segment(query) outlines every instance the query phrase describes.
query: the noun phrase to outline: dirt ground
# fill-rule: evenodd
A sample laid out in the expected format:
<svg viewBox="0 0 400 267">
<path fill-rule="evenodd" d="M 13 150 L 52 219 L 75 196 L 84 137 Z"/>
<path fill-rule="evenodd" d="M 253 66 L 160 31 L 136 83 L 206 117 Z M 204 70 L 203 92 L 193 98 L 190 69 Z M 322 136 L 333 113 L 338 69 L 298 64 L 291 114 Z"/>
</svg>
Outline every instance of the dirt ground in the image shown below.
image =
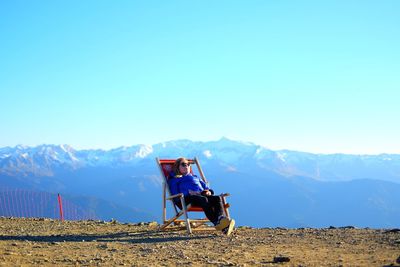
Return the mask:
<svg viewBox="0 0 400 267">
<path fill-rule="evenodd" d="M 215 231 L 198 231 L 188 236 L 185 231 L 172 230 L 160 232 L 156 223 L 122 224 L 115 222 L 91 221 L 60 221 L 45 219 L 0 218 L 0 266 L 29 266 L 33 265 L 48 266 L 125 266 L 174 266 L 179 265 L 202 266 L 400 266 L 400 229 L 356 229 L 352 227 L 320 229 L 294 229 L 272 228 L 254 229 L 247 227 L 240 227 L 229 237 Z"/>
</svg>

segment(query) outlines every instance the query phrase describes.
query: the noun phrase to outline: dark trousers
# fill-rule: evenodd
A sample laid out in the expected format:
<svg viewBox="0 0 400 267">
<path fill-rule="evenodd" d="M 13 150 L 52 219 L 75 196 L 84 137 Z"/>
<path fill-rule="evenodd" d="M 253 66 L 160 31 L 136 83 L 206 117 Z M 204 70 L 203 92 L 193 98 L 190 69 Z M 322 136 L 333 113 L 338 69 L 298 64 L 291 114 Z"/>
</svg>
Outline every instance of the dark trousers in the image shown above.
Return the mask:
<svg viewBox="0 0 400 267">
<path fill-rule="evenodd" d="M 216 196 L 212 195 L 210 196 L 196 195 L 188 195 L 190 196 L 185 196 L 185 200 L 186 204 L 192 204 L 192 206 L 197 206 L 202 208 L 207 218 L 215 225 L 218 223 L 218 217 L 222 215 L 223 213 L 222 200 L 220 196 Z"/>
</svg>

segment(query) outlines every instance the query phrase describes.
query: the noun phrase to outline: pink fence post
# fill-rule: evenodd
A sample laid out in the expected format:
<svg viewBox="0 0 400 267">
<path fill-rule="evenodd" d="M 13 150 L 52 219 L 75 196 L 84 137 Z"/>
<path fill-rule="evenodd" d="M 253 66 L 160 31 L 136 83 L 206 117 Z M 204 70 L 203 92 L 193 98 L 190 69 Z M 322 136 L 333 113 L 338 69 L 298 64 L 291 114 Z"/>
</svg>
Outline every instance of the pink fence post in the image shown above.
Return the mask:
<svg viewBox="0 0 400 267">
<path fill-rule="evenodd" d="M 62 202 L 60 194 L 58 194 L 59 212 L 60 210 L 60 220 L 63 221 L 64 221 L 63 210 L 62 206 Z"/>
</svg>

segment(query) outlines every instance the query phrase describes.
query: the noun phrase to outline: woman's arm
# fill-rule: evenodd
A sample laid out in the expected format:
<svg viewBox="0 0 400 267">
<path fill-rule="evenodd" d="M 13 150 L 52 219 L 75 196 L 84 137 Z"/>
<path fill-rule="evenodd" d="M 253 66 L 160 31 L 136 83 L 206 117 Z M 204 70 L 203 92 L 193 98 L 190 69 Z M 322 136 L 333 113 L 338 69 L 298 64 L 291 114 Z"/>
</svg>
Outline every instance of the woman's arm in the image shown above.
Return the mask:
<svg viewBox="0 0 400 267">
<path fill-rule="evenodd" d="M 174 195 L 180 193 L 178 187 L 178 179 L 174 178 L 169 178 L 168 181 L 168 183 L 171 195 Z"/>
<path fill-rule="evenodd" d="M 199 178 L 200 182 L 201 185 L 204 190 L 210 190 L 210 187 L 209 189 L 208 184 L 203 181 L 203 180 Z"/>
</svg>

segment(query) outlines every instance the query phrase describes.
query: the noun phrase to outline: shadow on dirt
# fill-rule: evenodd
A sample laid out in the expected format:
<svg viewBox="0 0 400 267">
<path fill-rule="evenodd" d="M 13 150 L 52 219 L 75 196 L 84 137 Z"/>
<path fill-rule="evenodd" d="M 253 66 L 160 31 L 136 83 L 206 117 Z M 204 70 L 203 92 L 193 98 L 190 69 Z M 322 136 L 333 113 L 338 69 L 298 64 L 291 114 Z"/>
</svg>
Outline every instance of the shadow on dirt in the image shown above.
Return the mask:
<svg viewBox="0 0 400 267">
<path fill-rule="evenodd" d="M 0 236 L 0 240 L 11 240 L 20 241 L 41 242 L 53 243 L 64 242 L 116 242 L 139 243 L 159 243 L 199 239 L 215 238 L 215 235 L 184 235 L 181 233 L 171 232 L 148 231 L 144 232 L 123 232 L 111 234 L 97 235 L 84 235 L 80 234 L 72 235 L 58 235 L 38 236 L 28 235 L 12 236 L 6 235 Z"/>
</svg>

